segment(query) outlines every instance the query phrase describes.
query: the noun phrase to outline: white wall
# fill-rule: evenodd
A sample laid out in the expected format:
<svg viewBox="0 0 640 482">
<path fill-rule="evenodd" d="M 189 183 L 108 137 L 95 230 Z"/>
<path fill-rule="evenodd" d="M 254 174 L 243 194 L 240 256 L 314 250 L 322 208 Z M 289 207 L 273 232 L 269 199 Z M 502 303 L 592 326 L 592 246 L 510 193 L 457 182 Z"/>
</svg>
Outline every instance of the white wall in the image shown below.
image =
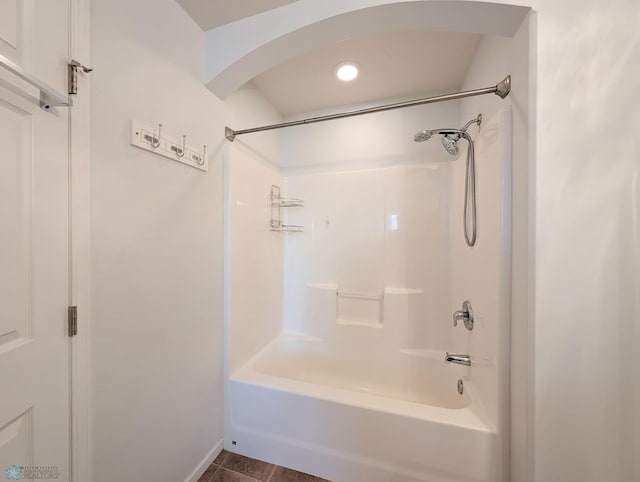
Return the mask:
<svg viewBox="0 0 640 482">
<path fill-rule="evenodd" d="M 224 125 L 236 120 L 268 118 L 269 107 L 249 90 L 241 102 L 223 104 L 201 85 L 204 33 L 173 0 L 151 1 L 97 0 L 93 2 L 92 116 L 91 229 L 93 435 L 94 439 L 93 481 L 185 481 L 203 463 L 222 447 L 223 311 L 223 169 Z M 128 122 L 131 118 L 150 124 L 163 123 L 166 135 L 186 134 L 188 143 L 209 145 L 209 171 L 205 173 L 128 145 Z"/>
<path fill-rule="evenodd" d="M 586 0 L 561 2 L 545 0 L 538 2 L 536 207 L 535 362 L 535 480 L 542 482 L 577 480 L 586 482 L 640 480 L 640 362 L 640 281 L 638 277 L 640 236 L 637 223 L 640 218 L 640 146 L 636 134 L 640 128 L 637 87 L 640 83 L 640 32 L 637 27 L 640 5 L 636 0 Z M 571 142 L 567 144 L 567 132 L 571 132 Z"/>
<path fill-rule="evenodd" d="M 251 83 L 247 83 L 236 91 L 225 100 L 226 114 L 226 126 L 238 130 L 282 122 L 282 118 L 278 111 L 269 103 Z M 282 162 L 280 132 L 276 130 L 238 136 L 232 144 L 224 144 L 238 147 L 255 160 L 274 166 L 280 166 Z"/>
</svg>

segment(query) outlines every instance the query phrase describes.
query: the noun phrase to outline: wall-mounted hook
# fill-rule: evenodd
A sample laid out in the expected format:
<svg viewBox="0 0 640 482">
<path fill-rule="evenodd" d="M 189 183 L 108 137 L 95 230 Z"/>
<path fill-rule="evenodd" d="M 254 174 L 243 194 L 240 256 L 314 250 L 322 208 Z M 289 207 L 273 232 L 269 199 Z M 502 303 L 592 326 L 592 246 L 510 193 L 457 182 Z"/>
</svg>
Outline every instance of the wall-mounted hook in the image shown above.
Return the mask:
<svg viewBox="0 0 640 482">
<path fill-rule="evenodd" d="M 154 148 L 158 148 L 161 143 L 161 139 L 162 123 L 158 124 L 158 135 L 156 139 L 155 140 L 153 139 L 149 141 L 150 145 Z M 155 136 L 155 131 L 154 133 L 154 138 Z"/>
<path fill-rule="evenodd" d="M 197 161 L 198 166 L 199 165 L 203 165 L 205 162 L 206 156 L 206 152 L 207 146 L 205 145 L 207 144 L 203 145 L 203 153 L 199 161 Z"/>
<path fill-rule="evenodd" d="M 208 171 L 207 152 L 207 147 L 205 143 L 200 149 L 196 144 L 187 144 L 187 134 L 181 134 L 182 140 L 180 141 L 178 135 L 173 136 L 170 132 L 163 128 L 163 124 L 150 125 L 146 125 L 134 120 L 130 120 L 130 144 L 153 154 L 164 157 L 202 171 Z"/>
<path fill-rule="evenodd" d="M 183 139 L 182 148 L 180 149 L 176 149 L 176 155 L 179 159 L 180 158 L 184 157 L 186 150 L 186 135 L 183 135 Z"/>
</svg>

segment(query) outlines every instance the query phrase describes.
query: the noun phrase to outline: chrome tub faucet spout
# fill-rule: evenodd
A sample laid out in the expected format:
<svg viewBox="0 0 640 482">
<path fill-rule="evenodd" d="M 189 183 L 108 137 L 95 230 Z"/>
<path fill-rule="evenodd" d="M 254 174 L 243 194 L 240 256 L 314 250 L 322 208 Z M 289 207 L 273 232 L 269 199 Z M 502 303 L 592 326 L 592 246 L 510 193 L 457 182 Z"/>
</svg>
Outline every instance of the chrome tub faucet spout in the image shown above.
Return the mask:
<svg viewBox="0 0 640 482">
<path fill-rule="evenodd" d="M 459 355 L 451 354 L 447 352 L 444 359 L 445 363 L 452 363 L 467 366 L 471 366 L 471 360 L 470 355 Z"/>
</svg>

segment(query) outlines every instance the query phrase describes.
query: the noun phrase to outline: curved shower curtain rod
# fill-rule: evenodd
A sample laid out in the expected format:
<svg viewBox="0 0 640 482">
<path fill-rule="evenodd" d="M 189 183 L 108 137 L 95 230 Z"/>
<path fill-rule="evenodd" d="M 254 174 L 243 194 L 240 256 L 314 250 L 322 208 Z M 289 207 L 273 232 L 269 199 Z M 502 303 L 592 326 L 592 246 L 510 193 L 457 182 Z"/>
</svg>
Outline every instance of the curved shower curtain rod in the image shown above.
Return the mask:
<svg viewBox="0 0 640 482">
<path fill-rule="evenodd" d="M 503 80 L 494 86 L 490 87 L 431 97 L 374 107 L 353 111 L 322 116 L 270 125 L 240 130 L 234 130 L 225 126 L 225 135 L 226 139 L 233 142 L 236 136 L 246 134 L 300 125 L 320 122 L 378 112 L 401 108 L 458 99 L 475 96 L 489 94 L 495 94 L 503 99 L 510 93 L 511 87 L 511 76 L 507 75 Z"/>
</svg>

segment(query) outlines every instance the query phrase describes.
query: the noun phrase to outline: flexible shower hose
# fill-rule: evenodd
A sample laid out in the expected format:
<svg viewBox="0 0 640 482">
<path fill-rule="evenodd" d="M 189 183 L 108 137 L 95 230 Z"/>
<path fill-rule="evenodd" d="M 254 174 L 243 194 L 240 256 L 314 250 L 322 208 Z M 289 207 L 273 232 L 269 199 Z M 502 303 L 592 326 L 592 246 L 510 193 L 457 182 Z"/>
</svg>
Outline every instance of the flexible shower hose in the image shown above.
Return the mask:
<svg viewBox="0 0 640 482">
<path fill-rule="evenodd" d="M 475 154 L 474 143 L 470 135 L 465 132 L 462 134 L 468 142 L 466 169 L 465 182 L 464 213 L 464 217 L 463 224 L 465 241 L 468 246 L 474 246 L 476 241 L 476 205 L 475 182 Z M 469 216 L 468 210 L 470 206 L 471 212 L 471 233 L 469 234 L 468 220 Z"/>
</svg>

